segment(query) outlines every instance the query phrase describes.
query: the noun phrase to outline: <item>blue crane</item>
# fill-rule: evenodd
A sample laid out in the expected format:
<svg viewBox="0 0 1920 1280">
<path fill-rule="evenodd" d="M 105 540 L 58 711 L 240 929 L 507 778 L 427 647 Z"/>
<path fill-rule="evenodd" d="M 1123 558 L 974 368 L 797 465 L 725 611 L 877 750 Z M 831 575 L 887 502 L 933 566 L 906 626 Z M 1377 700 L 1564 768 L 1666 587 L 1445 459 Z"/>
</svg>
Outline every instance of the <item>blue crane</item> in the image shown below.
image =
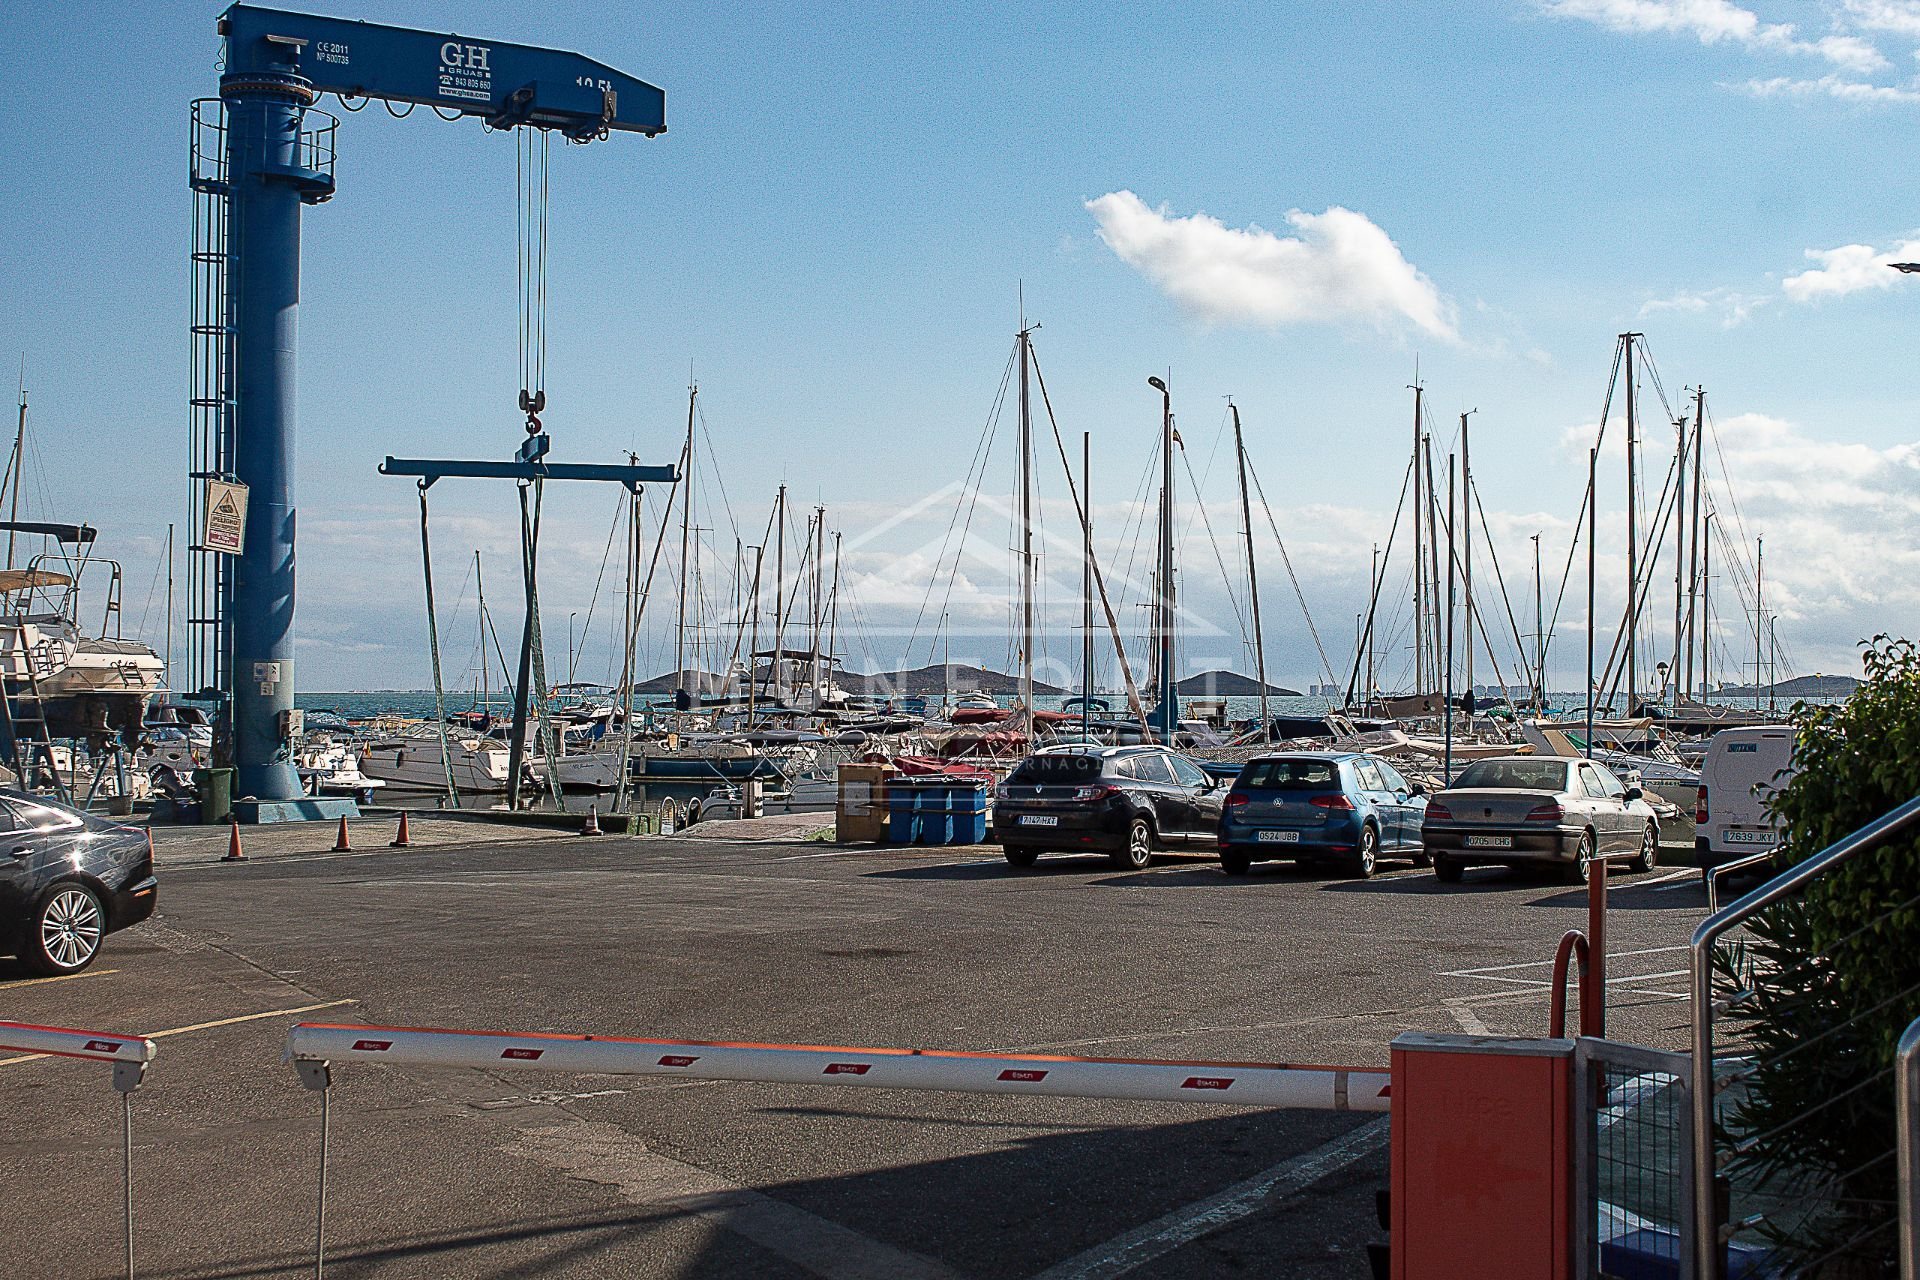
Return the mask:
<svg viewBox="0 0 1920 1280">
<path fill-rule="evenodd" d="M 292 464 L 302 208 L 333 195 L 332 128 L 310 125 L 309 116 L 321 95 L 427 105 L 446 118 L 471 115 L 502 131 L 522 127 L 556 131 L 577 143 L 606 138 L 615 131 L 656 135 L 664 131 L 664 90 L 572 52 L 235 4 L 217 22 L 226 47 L 219 102 L 224 115 L 224 149 L 214 177 L 202 176 L 197 155 L 192 185 L 219 200 L 217 252 L 195 257 L 218 258 L 223 294 L 210 324 L 220 334 L 218 392 L 195 397 L 196 415 L 211 404 L 215 445 L 196 449 L 194 480 L 236 480 L 248 487 L 243 552 L 211 574 L 210 615 L 194 620 L 212 631 L 215 696 L 228 697 L 236 795 L 271 803 L 298 799 L 303 791 L 293 760 L 294 704 L 295 508 Z"/>
</svg>

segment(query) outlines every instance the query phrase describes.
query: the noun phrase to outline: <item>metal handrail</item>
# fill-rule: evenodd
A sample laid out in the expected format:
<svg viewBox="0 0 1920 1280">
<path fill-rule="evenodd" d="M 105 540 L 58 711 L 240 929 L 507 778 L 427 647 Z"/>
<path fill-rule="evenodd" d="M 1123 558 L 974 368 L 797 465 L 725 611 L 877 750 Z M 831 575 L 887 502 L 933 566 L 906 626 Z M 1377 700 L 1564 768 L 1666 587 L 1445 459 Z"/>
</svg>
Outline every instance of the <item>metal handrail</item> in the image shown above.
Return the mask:
<svg viewBox="0 0 1920 1280">
<path fill-rule="evenodd" d="M 1916 1252 L 1920 1247 L 1920 1136 L 1915 1133 L 1916 1123 L 1920 1123 L 1920 1032 L 1920 1017 L 1907 1027 L 1898 1045 L 1896 1060 L 1896 1104 L 1900 1273 L 1903 1280 L 1915 1280 L 1920 1274 L 1920 1261 L 1916 1261 Z"/>
<path fill-rule="evenodd" d="M 1720 1276 L 1725 1244 L 1717 1218 L 1717 1192 L 1714 1163 L 1714 1101 L 1711 955 L 1714 942 L 1735 926 L 1764 909 L 1790 897 L 1837 866 L 1920 824 L 1920 796 L 1916 796 L 1879 818 L 1844 837 L 1708 917 L 1695 930 L 1691 938 L 1693 1147 L 1696 1274 L 1702 1280 Z"/>
<path fill-rule="evenodd" d="M 1777 851 L 1770 849 L 1749 854 L 1709 869 L 1706 877 L 1709 914 L 1719 911 L 1719 881 L 1724 876 L 1772 859 Z"/>
</svg>

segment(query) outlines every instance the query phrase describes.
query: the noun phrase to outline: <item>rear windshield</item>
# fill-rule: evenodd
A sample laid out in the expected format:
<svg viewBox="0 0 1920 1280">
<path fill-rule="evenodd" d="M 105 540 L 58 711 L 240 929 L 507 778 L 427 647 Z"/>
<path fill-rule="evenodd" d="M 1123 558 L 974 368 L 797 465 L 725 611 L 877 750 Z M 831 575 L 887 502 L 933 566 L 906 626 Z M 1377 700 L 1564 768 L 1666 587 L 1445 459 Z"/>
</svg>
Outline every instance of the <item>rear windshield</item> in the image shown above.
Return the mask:
<svg viewBox="0 0 1920 1280">
<path fill-rule="evenodd" d="M 1053 785 L 1085 782 L 1098 777 L 1101 771 L 1101 761 L 1096 757 L 1079 754 L 1034 755 L 1022 762 L 1011 776 L 1010 781 L 1032 785 Z"/>
<path fill-rule="evenodd" d="M 1340 787 L 1337 761 L 1309 759 L 1284 759 L 1249 762 L 1242 770 L 1237 785 L 1244 787 L 1289 790 L 1323 790 Z"/>
<path fill-rule="evenodd" d="M 1561 791 L 1566 785 L 1566 764 L 1559 760 L 1486 760 L 1472 763 L 1455 778 L 1452 787 L 1460 789 L 1522 789 Z"/>
</svg>

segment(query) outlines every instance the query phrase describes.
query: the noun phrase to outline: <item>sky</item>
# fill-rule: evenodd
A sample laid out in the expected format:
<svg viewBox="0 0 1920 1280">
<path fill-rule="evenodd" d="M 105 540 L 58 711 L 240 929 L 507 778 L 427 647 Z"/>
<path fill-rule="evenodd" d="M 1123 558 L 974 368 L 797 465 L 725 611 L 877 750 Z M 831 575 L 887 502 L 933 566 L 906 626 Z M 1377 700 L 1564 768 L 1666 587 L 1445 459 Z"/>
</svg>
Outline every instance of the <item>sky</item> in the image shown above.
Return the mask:
<svg viewBox="0 0 1920 1280">
<path fill-rule="evenodd" d="M 1858 640 L 1920 620 L 1920 282 L 1884 265 L 1920 257 L 1920 1 L 1497 0 L 1475 3 L 1122 6 L 1061 3 L 1016 16 L 1001 6 L 513 6 L 390 0 L 338 15 L 578 50 L 666 89 L 668 133 L 553 148 L 546 420 L 558 459 L 672 463 L 681 445 L 690 375 L 700 386 L 694 517 L 708 545 L 693 611 L 725 650 L 737 542 L 761 543 L 776 486 L 788 485 L 796 544 L 816 504 L 842 538 L 840 646 L 855 670 L 938 660 L 1012 664 L 1014 409 L 998 397 L 1023 308 L 1067 449 L 1091 432 L 1095 540 L 1123 633 L 1138 633 L 1151 549 L 1140 533 L 1166 377 L 1185 448 L 1179 481 L 1184 668 L 1252 667 L 1226 396 L 1239 407 L 1259 488 L 1253 518 L 1269 675 L 1296 688 L 1346 670 L 1406 468 L 1418 376 L 1441 476 L 1467 410 L 1483 525 L 1476 595 L 1506 670 L 1532 626 L 1531 539 L 1538 533 L 1553 616 L 1621 331 L 1647 335 L 1640 395 L 1648 516 L 1671 458 L 1671 411 L 1705 387 L 1724 544 L 1713 549 L 1715 678 L 1750 678 L 1751 631 L 1737 604 L 1758 539 L 1783 669 L 1855 672 Z M 37 518 L 86 519 L 126 570 L 125 627 L 164 649 L 166 528 L 186 520 L 187 103 L 217 88 L 215 7 L 161 3 L 14 8 L 0 21 L 1 353 L 23 362 L 31 406 L 25 506 Z M 346 112 L 341 114 L 337 196 L 305 214 L 300 335 L 298 685 L 309 690 L 425 687 L 429 678 L 415 494 L 375 470 L 382 456 L 508 456 L 519 441 L 514 147 L 473 122 Z M 550 665 L 608 678 L 623 577 L 611 491 L 550 488 L 540 587 Z M 516 523 L 510 485 L 450 481 L 433 490 L 435 563 L 449 682 L 477 679 L 473 550 L 501 638 L 518 634 Z M 1043 667 L 1062 677 L 1078 664 L 1079 536 L 1056 455 L 1039 472 Z M 1626 598 L 1622 391 L 1615 396 L 1600 468 L 1598 626 L 1611 636 Z M 1411 683 L 1404 540 L 1389 563 L 1378 625 L 1380 684 Z M 1585 662 L 1584 550 L 1554 622 L 1552 684 L 1577 688 Z M 671 668 L 678 516 L 645 622 L 641 666 Z M 1672 656 L 1671 550 L 1654 566 L 1643 660 Z M 649 493 L 643 530 L 649 554 L 664 493 Z M 1487 582 L 1489 537 L 1510 599 Z M 966 482 L 991 427 L 975 500 Z"/>
</svg>

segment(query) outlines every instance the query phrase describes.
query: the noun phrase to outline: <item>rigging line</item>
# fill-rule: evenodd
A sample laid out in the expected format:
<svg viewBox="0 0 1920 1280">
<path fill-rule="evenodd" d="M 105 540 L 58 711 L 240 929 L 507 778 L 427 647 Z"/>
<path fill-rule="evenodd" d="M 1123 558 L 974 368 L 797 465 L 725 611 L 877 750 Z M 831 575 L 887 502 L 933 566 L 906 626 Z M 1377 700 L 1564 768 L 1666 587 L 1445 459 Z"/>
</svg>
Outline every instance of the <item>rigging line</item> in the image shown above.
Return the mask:
<svg viewBox="0 0 1920 1280">
<path fill-rule="evenodd" d="M 457 807 L 458 798 L 449 745 L 441 655 L 436 613 L 429 536 L 428 483 L 423 479 L 417 485 L 419 498 L 421 546 L 431 661 L 434 688 L 437 735 L 448 807 Z"/>
<path fill-rule="evenodd" d="M 1206 512 L 1204 502 L 1198 501 L 1199 482 L 1183 449 L 1181 457 L 1190 482 L 1194 487 L 1201 522 L 1206 532 L 1222 577 L 1223 585 L 1228 588 L 1227 597 L 1235 613 L 1241 636 L 1243 649 L 1251 653 L 1250 629 L 1244 612 L 1232 592 L 1232 582 Z"/>
<path fill-rule="evenodd" d="M 524 583 L 526 588 L 526 625 L 531 660 L 529 710 L 535 718 L 535 734 L 544 763 L 547 784 L 557 809 L 563 808 L 559 780 L 559 754 L 549 710 L 549 692 L 545 672 L 544 638 L 540 614 L 536 569 L 543 502 L 544 479 L 537 477 L 529 483 L 519 483 Z M 532 492 L 532 504 L 529 512 L 529 488 Z"/>
<path fill-rule="evenodd" d="M 1650 521 L 1646 540 L 1639 552 L 1645 570 L 1637 591 L 1624 609 L 1603 670 L 1601 684 L 1608 692 L 1609 705 L 1624 671 L 1624 663 L 1621 658 L 1623 638 L 1630 645 L 1635 638 L 1627 635 L 1629 620 L 1639 617 L 1655 584 L 1653 571 L 1664 542 L 1665 521 L 1676 494 L 1675 477 L 1678 462 L 1677 455 L 1673 462 L 1656 507 L 1654 520 Z M 1615 670 L 1616 661 L 1621 661 L 1621 670 Z M 1635 691 L 1629 690 L 1630 702 Z"/>
<path fill-rule="evenodd" d="M 1582 501 L 1578 511 L 1562 577 L 1556 596 L 1550 624 L 1547 629 L 1550 635 L 1556 630 L 1577 554 L 1587 523 L 1587 505 L 1598 495 L 1583 489 Z M 1598 429 L 1593 447 L 1597 450 L 1603 446 L 1614 394 L 1619 378 L 1624 351 L 1624 343 L 1616 341 L 1613 364 L 1604 398 Z"/>
<path fill-rule="evenodd" d="M 1526 650 L 1504 581 L 1504 576 L 1499 562 L 1476 478 L 1469 478 L 1468 486 L 1473 503 L 1479 515 L 1487 551 L 1492 562 L 1503 603 L 1509 620 L 1516 646 L 1516 652 L 1520 657 L 1520 668 L 1527 669 Z M 1489 647 L 1489 657 L 1493 656 Z"/>
<path fill-rule="evenodd" d="M 610 559 L 611 548 L 623 522 L 626 508 L 630 496 L 623 488 L 619 494 L 618 502 L 590 599 L 585 621 L 579 636 L 579 650 L 584 653 L 594 613 Z M 570 650 L 569 657 L 569 684 L 575 680 L 576 674 L 574 657 Z"/>
<path fill-rule="evenodd" d="M 1329 685 L 1338 682 L 1301 587 L 1273 515 L 1255 466 L 1248 458 L 1248 469 L 1282 558 L 1283 563 L 1318 653 Z"/>
<path fill-rule="evenodd" d="M 1377 580 L 1373 582 L 1363 635 L 1356 644 L 1354 666 L 1348 681 L 1345 705 L 1351 705 L 1353 690 L 1358 681 L 1361 666 L 1371 637 L 1375 634 L 1378 604 L 1387 569 L 1391 562 L 1391 554 L 1403 514 L 1407 505 L 1407 497 L 1414 474 L 1414 461 L 1410 459 L 1403 480 L 1403 485 L 1396 506 Z M 1389 618 L 1390 623 L 1397 621 L 1397 614 Z M 1368 697 L 1374 696 L 1376 690 L 1368 690 Z"/>
<path fill-rule="evenodd" d="M 724 482 L 724 470 L 720 467 L 717 452 L 702 408 L 696 400 L 696 415 L 702 437 L 705 441 L 710 460 L 713 464 L 710 470 L 720 491 L 722 508 L 727 512 L 731 532 L 739 538 L 740 528 Z"/>
<path fill-rule="evenodd" d="M 1129 704 L 1145 736 L 1151 737 L 1144 705 L 1127 658 L 1112 604 L 1108 595 L 1098 556 L 1094 555 L 1089 562 L 1096 590 L 1100 598 L 1104 617 L 1113 643 L 1115 655 L 1122 672 Z M 1042 401 L 1082 532 L 1088 527 L 1090 494 L 1082 496 L 1079 492 L 1037 356 L 1029 347 L 1035 379 L 1041 393 Z"/>
<path fill-rule="evenodd" d="M 975 510 L 1017 362 L 1018 341 L 1009 351 L 1000 384 L 977 442 L 975 452 L 941 544 L 920 610 L 910 631 L 905 652 L 909 662 L 921 625 L 927 618 L 927 609 L 949 547 L 953 546 L 954 562 L 948 574 L 939 616 L 944 626 Z M 936 635 L 929 639 L 929 663 L 933 662 L 935 646 L 940 638 Z M 959 526 L 959 544 L 953 544 L 955 528 Z M 961 516 L 965 510 L 964 526 Z"/>
</svg>

